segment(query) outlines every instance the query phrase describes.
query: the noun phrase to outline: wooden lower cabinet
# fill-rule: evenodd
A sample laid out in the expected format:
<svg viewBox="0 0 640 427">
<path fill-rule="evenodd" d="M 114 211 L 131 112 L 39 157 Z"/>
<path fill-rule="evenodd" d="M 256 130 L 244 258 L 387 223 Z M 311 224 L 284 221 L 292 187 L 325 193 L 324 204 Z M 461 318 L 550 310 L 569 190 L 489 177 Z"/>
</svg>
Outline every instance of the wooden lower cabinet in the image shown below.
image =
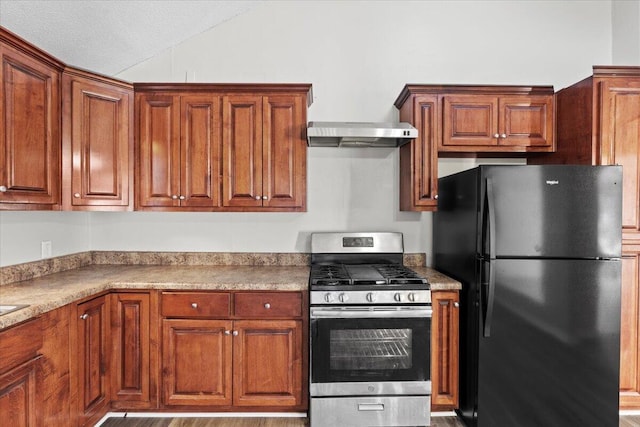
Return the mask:
<svg viewBox="0 0 640 427">
<path fill-rule="evenodd" d="M 157 292 L 119 292 L 111 294 L 111 367 L 110 372 L 112 408 L 117 409 L 148 409 L 157 407 L 157 376 L 159 349 L 156 340 L 151 340 L 151 336 L 157 336 L 158 313 L 157 308 Z"/>
<path fill-rule="evenodd" d="M 163 368 L 162 372 L 163 384 L 163 404 L 168 405 L 206 406 L 217 405 L 232 405 L 232 322 L 224 320 L 178 319 L 163 319 Z"/>
<path fill-rule="evenodd" d="M 621 315 L 621 330 L 620 405 L 620 409 L 635 409 L 640 407 L 640 244 L 636 245 L 623 245 L 622 262 L 622 286 Z"/>
<path fill-rule="evenodd" d="M 76 333 L 73 340 L 75 351 L 71 353 L 71 365 L 76 371 L 74 377 L 78 382 L 71 388 L 77 390 L 75 398 L 78 426 L 92 425 L 104 415 L 110 402 L 110 390 L 108 378 L 110 348 L 109 319 L 110 312 L 107 303 L 108 297 L 104 295 L 77 305 L 74 323 L 76 327 L 71 330 Z"/>
<path fill-rule="evenodd" d="M 40 319 L 35 319 L 0 332 L 0 424 L 15 427 L 36 427 L 42 425 L 42 381 L 41 362 L 42 332 Z"/>
<path fill-rule="evenodd" d="M 40 384 L 39 363 L 42 356 L 37 357 L 23 364 L 4 374 L 0 375 L 0 414 L 3 425 L 14 427 L 34 427 L 42 425 L 41 416 L 42 414 L 40 402 Z"/>
<path fill-rule="evenodd" d="M 432 299 L 433 313 L 432 322 L 431 367 L 432 384 L 431 409 L 435 411 L 451 410 L 458 407 L 458 393 L 459 389 L 458 378 L 458 366 L 459 356 L 458 352 L 459 334 L 459 291 L 432 291 Z"/>
<path fill-rule="evenodd" d="M 287 320 L 263 321 L 234 321 L 234 333 L 239 332 L 234 338 L 233 347 L 234 362 L 233 383 L 233 405 L 238 406 L 297 406 L 301 405 L 302 387 L 302 327 L 300 321 Z"/>
<path fill-rule="evenodd" d="M 234 408 L 241 410 L 307 410 L 306 393 L 302 385 L 307 371 L 303 362 L 306 358 L 306 324 L 302 317 L 305 306 L 301 292 L 162 292 L 162 315 L 187 318 L 163 318 L 162 323 L 162 369 L 163 405 L 171 407 L 209 407 L 213 410 L 228 410 Z"/>
</svg>

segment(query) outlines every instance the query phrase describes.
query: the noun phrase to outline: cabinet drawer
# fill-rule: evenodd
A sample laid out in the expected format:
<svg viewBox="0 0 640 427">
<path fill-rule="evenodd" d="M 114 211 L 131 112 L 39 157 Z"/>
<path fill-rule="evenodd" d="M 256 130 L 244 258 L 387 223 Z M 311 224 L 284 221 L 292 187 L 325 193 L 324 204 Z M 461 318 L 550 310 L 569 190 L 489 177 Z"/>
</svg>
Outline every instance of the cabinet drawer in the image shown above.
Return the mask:
<svg viewBox="0 0 640 427">
<path fill-rule="evenodd" d="M 230 295 L 227 293 L 209 292 L 163 292 L 162 297 L 162 316 L 167 317 L 227 317 L 230 313 Z"/>
<path fill-rule="evenodd" d="M 18 365 L 36 356 L 43 344 L 42 327 L 40 319 L 36 319 L 10 328 L 0 332 L 0 373 L 12 369 Z"/>
<path fill-rule="evenodd" d="M 235 317 L 254 317 L 258 318 L 281 317 L 301 317 L 302 313 L 302 298 L 301 293 L 295 292 L 286 293 L 276 292 L 270 293 L 254 292 L 248 293 L 236 293 L 235 298 Z"/>
</svg>

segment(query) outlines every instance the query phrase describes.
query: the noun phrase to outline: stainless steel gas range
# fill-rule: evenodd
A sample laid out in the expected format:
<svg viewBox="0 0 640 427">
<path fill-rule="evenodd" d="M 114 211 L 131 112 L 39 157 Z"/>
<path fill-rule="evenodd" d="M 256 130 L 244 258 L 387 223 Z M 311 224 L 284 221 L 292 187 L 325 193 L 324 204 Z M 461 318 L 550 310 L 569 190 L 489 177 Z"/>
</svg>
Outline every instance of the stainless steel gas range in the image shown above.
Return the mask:
<svg viewBox="0 0 640 427">
<path fill-rule="evenodd" d="M 430 402 L 431 386 L 430 369 L 431 297 L 429 283 L 403 264 L 403 241 L 401 233 L 313 233 L 311 237 L 310 310 L 310 427 L 358 426 L 430 426 Z"/>
</svg>

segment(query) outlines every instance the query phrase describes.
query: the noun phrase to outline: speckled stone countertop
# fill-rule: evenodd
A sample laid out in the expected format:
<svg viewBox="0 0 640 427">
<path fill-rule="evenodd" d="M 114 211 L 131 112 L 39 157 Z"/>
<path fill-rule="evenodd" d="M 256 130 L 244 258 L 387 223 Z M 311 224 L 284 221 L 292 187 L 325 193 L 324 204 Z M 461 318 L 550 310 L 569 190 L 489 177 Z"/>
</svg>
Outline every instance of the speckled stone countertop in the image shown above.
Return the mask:
<svg viewBox="0 0 640 427">
<path fill-rule="evenodd" d="M 28 307 L 0 316 L 0 330 L 68 304 L 109 290 L 126 289 L 224 290 L 258 290 L 299 291 L 308 289 L 309 266 L 192 265 L 188 266 L 168 265 L 91 265 L 5 285 L 0 287 L 0 304 L 7 305 L 28 304 Z M 424 267 L 410 267 L 430 281 L 432 290 L 460 289 L 460 283 L 430 268 Z"/>
</svg>

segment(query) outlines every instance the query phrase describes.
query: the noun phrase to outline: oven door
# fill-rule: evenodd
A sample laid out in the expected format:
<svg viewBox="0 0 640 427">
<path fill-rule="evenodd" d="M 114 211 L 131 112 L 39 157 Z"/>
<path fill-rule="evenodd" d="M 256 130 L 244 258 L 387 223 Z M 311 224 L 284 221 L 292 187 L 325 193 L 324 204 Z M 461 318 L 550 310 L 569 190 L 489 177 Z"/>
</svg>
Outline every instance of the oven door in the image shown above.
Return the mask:
<svg viewBox="0 0 640 427">
<path fill-rule="evenodd" d="M 365 395 L 386 394 L 431 394 L 430 372 L 431 306 L 359 307 L 312 307 L 310 311 L 311 334 L 311 379 L 310 392 L 312 396 Z"/>
</svg>

